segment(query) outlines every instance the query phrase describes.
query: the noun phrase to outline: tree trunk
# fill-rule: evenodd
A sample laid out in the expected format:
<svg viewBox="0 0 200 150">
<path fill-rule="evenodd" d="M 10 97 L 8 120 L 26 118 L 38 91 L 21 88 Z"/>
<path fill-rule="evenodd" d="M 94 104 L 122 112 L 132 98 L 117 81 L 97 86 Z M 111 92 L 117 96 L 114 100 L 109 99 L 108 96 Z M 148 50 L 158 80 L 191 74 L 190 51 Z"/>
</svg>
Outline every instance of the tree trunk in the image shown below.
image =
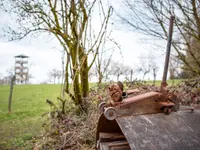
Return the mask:
<svg viewBox="0 0 200 150">
<path fill-rule="evenodd" d="M 80 73 L 81 85 L 81 89 L 82 97 L 84 98 L 88 96 L 89 91 L 89 87 L 88 72 L 89 74 L 88 65 L 88 60 L 87 56 L 88 57 L 84 52 L 84 51 L 83 47 L 79 47 L 79 63 L 81 64 Z"/>
<path fill-rule="evenodd" d="M 68 95 L 69 93 L 69 73 L 68 69 L 70 61 L 70 57 L 68 53 L 67 56 L 67 61 L 65 69 L 65 90 Z"/>
<path fill-rule="evenodd" d="M 154 78 L 153 80 L 153 84 L 155 87 L 156 76 L 156 72 L 154 67 L 153 70 L 153 74 Z"/>
<path fill-rule="evenodd" d="M 132 82 L 133 70 L 131 70 L 131 73 L 130 82 Z"/>
<path fill-rule="evenodd" d="M 99 88 L 102 82 L 103 76 L 103 75 L 101 71 L 97 74 L 99 74 L 98 82 L 98 86 Z"/>
<path fill-rule="evenodd" d="M 74 79 L 73 83 L 74 93 L 75 99 L 74 100 L 75 104 L 79 106 L 80 107 L 81 106 L 82 108 L 81 104 L 82 106 L 82 100 L 80 88 L 79 84 L 80 86 L 79 79 L 79 75 L 74 68 L 73 72 L 75 76 L 73 79 Z"/>
<path fill-rule="evenodd" d="M 83 67 L 82 67 L 80 75 L 81 75 L 81 84 L 82 94 L 83 98 L 87 97 L 89 92 L 89 88 L 88 73 L 89 72 L 88 69 L 87 57 L 84 63 L 83 62 Z"/>
<path fill-rule="evenodd" d="M 73 48 L 74 49 L 71 49 L 72 66 L 73 67 L 72 72 L 73 72 L 72 77 L 73 83 L 74 99 L 73 98 L 75 105 L 77 105 L 79 108 L 79 110 L 83 109 L 82 97 L 81 93 L 80 84 L 79 78 L 80 72 L 76 69 L 78 69 L 78 65 L 77 67 L 78 62 L 77 57 L 78 57 L 76 49 L 77 47 L 77 43 L 76 43 Z"/>
</svg>

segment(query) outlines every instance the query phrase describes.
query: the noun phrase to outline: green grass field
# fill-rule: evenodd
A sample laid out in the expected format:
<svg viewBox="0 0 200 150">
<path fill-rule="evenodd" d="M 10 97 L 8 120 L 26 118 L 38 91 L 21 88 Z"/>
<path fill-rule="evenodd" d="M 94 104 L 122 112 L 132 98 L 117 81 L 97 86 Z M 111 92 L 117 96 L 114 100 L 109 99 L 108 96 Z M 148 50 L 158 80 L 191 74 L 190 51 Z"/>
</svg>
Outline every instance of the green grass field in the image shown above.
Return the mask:
<svg viewBox="0 0 200 150">
<path fill-rule="evenodd" d="M 40 116 L 49 111 L 49 106 L 46 102 L 47 98 L 51 100 L 56 103 L 57 102 L 56 98 L 60 95 L 60 91 L 61 85 L 15 85 L 13 93 L 12 112 L 11 114 L 8 114 L 8 102 L 9 90 L 9 86 L 4 86 L 0 85 L 0 149 L 7 149 L 12 148 L 17 149 L 29 149 L 23 147 L 27 146 L 26 141 L 30 140 L 33 136 L 37 136 L 42 130 L 42 126 L 45 118 Z M 175 85 L 181 81 L 179 80 L 175 80 Z M 160 81 L 156 81 L 156 85 L 160 85 Z M 168 81 L 168 85 L 172 85 L 172 81 Z M 152 84 L 152 81 L 147 81 L 147 84 Z M 93 86 L 96 84 L 92 84 L 89 86 Z"/>
<path fill-rule="evenodd" d="M 175 85 L 180 83 L 182 80 L 176 80 L 178 79 L 174 80 L 168 80 L 167 82 L 169 87 L 170 86 Z M 160 86 L 161 82 L 162 81 L 158 80 L 156 82 L 155 80 L 155 85 L 158 86 Z M 147 84 L 153 84 L 153 81 L 147 81 Z"/>
<path fill-rule="evenodd" d="M 47 97 L 55 102 L 56 102 L 56 97 L 60 95 L 60 85 L 16 85 L 13 92 L 12 113 L 8 115 L 8 104 L 9 86 L 0 86 L 0 142 L 0 149 L 4 149 L 20 147 L 20 149 L 24 149 L 25 143 L 26 141 L 31 139 L 34 136 L 38 135 L 42 130 L 42 124 L 44 119 L 41 115 L 49 111 L 49 106 L 46 102 Z"/>
</svg>

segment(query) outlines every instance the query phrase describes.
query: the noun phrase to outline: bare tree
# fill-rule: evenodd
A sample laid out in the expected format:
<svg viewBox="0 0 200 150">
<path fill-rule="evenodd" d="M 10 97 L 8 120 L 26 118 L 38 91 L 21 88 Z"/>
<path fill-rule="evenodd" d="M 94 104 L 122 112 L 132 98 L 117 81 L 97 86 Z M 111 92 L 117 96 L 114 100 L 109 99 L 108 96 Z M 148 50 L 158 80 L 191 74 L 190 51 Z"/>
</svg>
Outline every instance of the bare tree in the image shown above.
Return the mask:
<svg viewBox="0 0 200 150">
<path fill-rule="evenodd" d="M 174 15 L 175 17 L 174 35 L 173 38 L 172 45 L 177 54 L 179 59 L 184 63 L 184 69 L 188 70 L 196 75 L 200 75 L 200 69 L 200 62 L 199 55 L 200 57 L 199 51 L 192 46 L 192 42 L 195 41 L 195 43 L 200 43 L 200 6 L 199 8 L 200 2 L 197 0 L 167 0 L 134 0 L 132 1 L 128 0 L 124 0 L 124 11 L 120 11 L 121 13 L 117 13 L 123 24 L 131 30 L 139 32 L 145 35 L 149 36 L 154 40 L 162 39 L 163 40 L 167 40 L 168 35 L 167 33 L 169 16 Z M 193 62 L 192 63 L 188 60 L 188 56 L 192 57 Z M 198 55 L 196 54 L 198 51 Z"/>
<path fill-rule="evenodd" d="M 139 59 L 140 62 L 137 69 L 137 72 L 142 73 L 142 79 L 143 81 L 145 77 L 149 72 L 150 74 L 150 64 L 148 60 L 149 59 L 147 59 L 144 57 L 140 56 Z"/>
<path fill-rule="evenodd" d="M 112 55 L 112 53 L 109 58 L 110 59 L 103 59 L 103 57 L 99 58 L 101 57 L 98 57 L 96 65 L 96 73 L 98 77 L 98 84 L 99 86 L 102 82 L 104 78 L 106 81 L 106 79 L 108 76 L 108 70 L 109 72 L 108 67 L 109 67 Z"/>
<path fill-rule="evenodd" d="M 115 76 L 118 82 L 121 76 L 123 76 L 125 76 L 123 77 L 127 76 L 129 73 L 130 75 L 131 69 L 130 67 L 125 65 L 122 63 L 111 61 L 110 71 L 110 75 L 114 76 L 114 78 Z"/>
<path fill-rule="evenodd" d="M 55 84 L 56 83 L 56 79 L 58 76 L 58 72 L 60 72 L 56 69 L 52 69 L 51 72 L 50 70 L 48 74 L 50 78 L 53 78 L 53 83 Z"/>
<path fill-rule="evenodd" d="M 67 1 L 69 0 L 40 0 L 36 1 L 30 0 L 1 0 L 1 8 L 5 10 L 5 12 L 15 16 L 16 20 L 16 26 L 12 26 L 4 29 L 5 36 L 4 34 L 3 38 L 8 37 L 8 40 L 18 40 L 22 39 L 31 34 L 36 35 L 41 34 L 41 32 L 45 32 L 50 34 L 57 38 L 67 55 L 67 60 L 65 72 L 65 90 L 70 96 L 76 105 L 82 110 L 84 110 L 83 103 L 83 98 L 87 97 L 89 90 L 88 73 L 93 64 L 98 54 L 99 48 L 105 35 L 107 28 L 109 19 L 112 13 L 112 6 L 104 10 L 101 0 L 91 0 L 93 1 L 85 0 L 81 0 L 77 1 L 73 0 Z M 99 12 L 102 12 L 100 27 L 97 32 L 93 32 L 92 23 L 92 17 L 94 12 L 95 5 L 99 5 Z M 70 71 L 72 82 L 73 92 L 71 93 L 69 89 L 69 73 Z M 94 57 L 90 63 L 88 61 L 88 55 L 93 53 Z"/>
<path fill-rule="evenodd" d="M 169 79 L 173 80 L 172 81 L 172 85 L 174 85 L 174 80 L 178 78 L 181 78 L 180 73 L 181 75 L 182 70 L 183 69 L 181 69 L 183 65 L 181 61 L 176 57 L 178 56 L 173 56 L 170 58 L 169 67 Z"/>
<path fill-rule="evenodd" d="M 149 59 L 150 69 L 151 73 L 152 71 L 153 79 L 153 84 L 155 85 L 156 78 L 158 70 L 159 70 L 159 68 L 156 61 L 156 57 L 154 55 L 150 54 L 148 58 Z"/>
<path fill-rule="evenodd" d="M 57 72 L 57 83 L 60 84 L 60 80 L 62 76 L 62 72 L 63 71 L 59 70 Z"/>
<path fill-rule="evenodd" d="M 96 80 L 97 78 L 98 84 L 99 87 L 103 81 L 106 82 L 109 78 L 110 73 L 111 75 L 111 71 L 109 67 L 110 67 L 110 61 L 112 60 L 108 59 L 103 59 L 99 60 L 99 57 L 98 57 L 94 67 L 90 69 L 89 76 L 91 81 L 92 76 L 93 78 L 94 76 Z M 110 58 L 112 57 L 111 55 Z"/>
</svg>

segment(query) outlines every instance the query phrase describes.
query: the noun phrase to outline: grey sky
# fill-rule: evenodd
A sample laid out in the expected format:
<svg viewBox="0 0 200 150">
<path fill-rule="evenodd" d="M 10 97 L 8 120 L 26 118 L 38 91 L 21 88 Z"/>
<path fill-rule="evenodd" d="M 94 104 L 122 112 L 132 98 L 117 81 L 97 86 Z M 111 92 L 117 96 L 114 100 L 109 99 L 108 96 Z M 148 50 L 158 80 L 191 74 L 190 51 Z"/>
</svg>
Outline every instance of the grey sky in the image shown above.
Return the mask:
<svg viewBox="0 0 200 150">
<path fill-rule="evenodd" d="M 4 43 L 0 42 L 0 73 L 6 76 L 6 71 L 14 66 L 14 56 L 20 54 L 24 54 L 30 56 L 29 61 L 31 65 L 30 71 L 33 76 L 32 83 L 39 83 L 43 81 L 48 79 L 47 72 L 53 68 L 62 69 L 61 60 L 62 54 L 61 52 L 62 48 L 56 39 L 49 38 L 48 35 L 42 35 L 37 38 L 30 38 L 30 37 L 19 42 Z M 155 53 L 152 55 L 156 56 L 156 61 L 159 67 L 158 79 L 161 79 L 162 72 L 162 68 L 164 63 L 164 57 L 163 47 L 166 47 L 167 43 L 162 41 L 159 42 L 157 41 L 153 43 L 158 44 L 164 46 L 160 48 L 160 51 L 156 50 L 154 46 L 146 41 L 141 41 L 140 39 L 142 36 L 138 34 L 128 31 L 124 29 L 119 30 L 119 26 L 113 28 L 112 36 L 115 40 L 121 47 L 122 54 L 124 59 L 123 60 L 117 50 L 113 57 L 114 61 L 119 61 L 133 68 L 138 65 L 139 61 L 138 57 L 142 55 L 147 56 L 152 53 Z M 0 22 L 0 27 L 5 26 L 7 19 L 1 15 L 2 18 Z M 115 3 L 116 10 L 120 11 L 120 6 L 119 8 L 120 3 Z M 147 77 L 152 79 L 152 75 L 148 75 Z M 94 25 L 98 26 L 98 21 Z M 138 77 L 142 77 L 139 74 Z"/>
</svg>

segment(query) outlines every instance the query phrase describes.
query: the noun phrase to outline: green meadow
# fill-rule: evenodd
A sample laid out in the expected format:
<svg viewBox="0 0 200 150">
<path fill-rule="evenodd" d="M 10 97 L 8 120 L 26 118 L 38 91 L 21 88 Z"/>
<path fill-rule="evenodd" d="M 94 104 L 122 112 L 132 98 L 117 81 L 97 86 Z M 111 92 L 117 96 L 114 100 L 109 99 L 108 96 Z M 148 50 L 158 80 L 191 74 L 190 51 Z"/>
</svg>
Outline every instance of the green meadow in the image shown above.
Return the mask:
<svg viewBox="0 0 200 150">
<path fill-rule="evenodd" d="M 12 113 L 8 115 L 8 102 L 9 90 L 9 86 L 2 86 L 1 84 L 0 89 L 0 149 L 16 148 L 19 147 L 23 150 L 26 145 L 26 141 L 30 140 L 33 136 L 37 136 L 42 130 L 42 126 L 44 118 L 41 116 L 49 111 L 49 106 L 46 102 L 47 98 L 57 103 L 56 97 L 60 95 L 60 89 L 61 85 L 15 85 L 14 87 L 12 103 Z"/>
</svg>

